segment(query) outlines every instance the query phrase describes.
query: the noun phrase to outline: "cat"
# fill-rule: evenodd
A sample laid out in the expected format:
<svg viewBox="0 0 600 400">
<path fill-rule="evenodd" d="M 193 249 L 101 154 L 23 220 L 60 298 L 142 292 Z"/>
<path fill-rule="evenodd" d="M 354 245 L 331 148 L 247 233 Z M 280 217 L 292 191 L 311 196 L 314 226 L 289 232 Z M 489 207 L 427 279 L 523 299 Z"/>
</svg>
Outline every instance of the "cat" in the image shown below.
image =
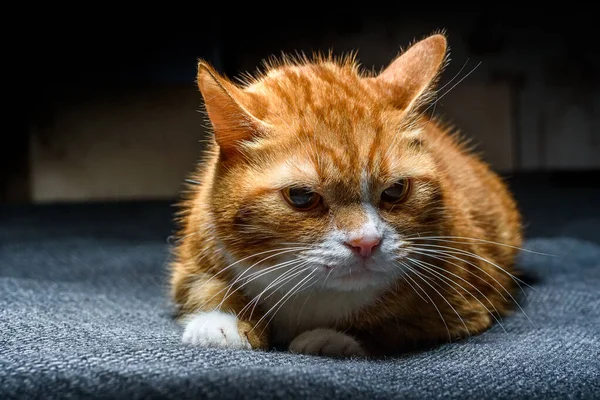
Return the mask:
<svg viewBox="0 0 600 400">
<path fill-rule="evenodd" d="M 454 133 L 423 109 L 435 99 L 435 87 L 449 58 L 447 35 L 436 32 L 411 44 L 380 72 L 362 70 L 355 56 L 287 56 L 266 64 L 266 70 L 237 84 L 215 70 L 208 62 L 199 61 L 197 83 L 212 130 L 209 146 L 191 180 L 194 184 L 176 216 L 181 228 L 170 266 L 170 286 L 183 328 L 182 341 L 194 346 L 263 350 L 281 346 L 290 352 L 335 357 L 388 355 L 457 340 L 483 332 L 513 309 L 515 290 L 514 264 L 522 239 L 520 214 L 515 200 L 501 178 Z"/>
</svg>

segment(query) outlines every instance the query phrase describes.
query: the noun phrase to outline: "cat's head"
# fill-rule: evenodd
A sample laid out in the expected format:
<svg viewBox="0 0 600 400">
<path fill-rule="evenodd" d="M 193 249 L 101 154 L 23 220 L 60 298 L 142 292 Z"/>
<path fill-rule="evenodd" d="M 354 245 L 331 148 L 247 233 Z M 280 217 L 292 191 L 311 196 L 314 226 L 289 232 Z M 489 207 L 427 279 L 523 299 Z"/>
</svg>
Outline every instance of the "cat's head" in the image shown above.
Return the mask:
<svg viewBox="0 0 600 400">
<path fill-rule="evenodd" d="M 242 84 L 236 84 L 222 76 L 204 62 L 199 64 L 198 83 L 214 133 L 215 161 L 207 168 L 212 168 L 209 201 L 216 236 L 229 261 L 235 261 L 253 270 L 272 270 L 262 278 L 272 282 L 279 277 L 282 281 L 316 283 L 335 290 L 357 290 L 391 283 L 406 270 L 404 265 L 406 238 L 436 231 L 443 212 L 443 205 L 435 163 L 420 135 L 420 130 L 424 121 L 418 111 L 428 95 L 446 59 L 446 38 L 438 33 L 412 45 L 379 74 L 362 73 L 353 60 L 325 58 L 286 60 Z"/>
</svg>

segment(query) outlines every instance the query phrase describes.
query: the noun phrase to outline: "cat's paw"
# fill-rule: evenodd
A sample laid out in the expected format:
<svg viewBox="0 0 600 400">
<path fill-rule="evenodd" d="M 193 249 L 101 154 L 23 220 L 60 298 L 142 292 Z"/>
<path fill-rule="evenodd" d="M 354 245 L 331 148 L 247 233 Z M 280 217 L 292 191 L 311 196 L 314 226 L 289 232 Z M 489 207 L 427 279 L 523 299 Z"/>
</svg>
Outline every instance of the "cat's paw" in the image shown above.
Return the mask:
<svg viewBox="0 0 600 400">
<path fill-rule="evenodd" d="M 318 355 L 333 357 L 365 356 L 366 354 L 361 345 L 352 337 L 340 332 L 330 329 L 315 329 L 301 334 L 294 339 L 289 346 L 289 350 L 294 353 Z"/>
<path fill-rule="evenodd" d="M 251 345 L 245 335 L 240 335 L 238 328 L 238 320 L 235 315 L 218 311 L 197 313 L 186 321 L 182 340 L 184 343 L 202 347 L 213 347 L 235 349 L 251 349 Z"/>
</svg>

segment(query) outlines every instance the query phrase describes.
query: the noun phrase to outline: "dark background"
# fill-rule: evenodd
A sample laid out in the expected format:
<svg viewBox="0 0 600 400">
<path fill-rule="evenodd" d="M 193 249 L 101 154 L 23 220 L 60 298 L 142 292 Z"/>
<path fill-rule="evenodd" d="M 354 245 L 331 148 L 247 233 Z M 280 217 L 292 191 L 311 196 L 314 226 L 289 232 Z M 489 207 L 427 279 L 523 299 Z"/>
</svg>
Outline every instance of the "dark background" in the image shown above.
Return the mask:
<svg viewBox="0 0 600 400">
<path fill-rule="evenodd" d="M 371 10 L 368 4 L 326 10 L 289 3 L 276 14 L 267 6 L 252 6 L 252 12 L 233 5 L 226 9 L 154 9 L 153 17 L 143 14 L 149 6 L 127 15 L 119 10 L 40 9 L 31 5 L 30 13 L 7 14 L 7 22 L 14 24 L 6 37 L 5 62 L 5 98 L 9 106 L 0 151 L 0 202 L 79 202 L 176 197 L 184 178 L 193 168 L 205 132 L 200 107 L 201 99 L 194 82 L 198 58 L 204 58 L 229 77 L 255 69 L 265 57 L 282 52 L 325 50 L 340 52 L 357 49 L 359 58 L 366 67 L 382 68 L 404 45 L 442 28 L 448 33 L 452 62 L 443 75 L 442 85 L 461 71 L 454 83 L 482 63 L 441 102 L 436 111 L 456 121 L 475 141 L 496 170 L 509 176 L 526 174 L 593 184 L 600 168 L 600 52 L 594 11 L 536 13 L 511 10 L 410 12 L 399 6 Z"/>
</svg>

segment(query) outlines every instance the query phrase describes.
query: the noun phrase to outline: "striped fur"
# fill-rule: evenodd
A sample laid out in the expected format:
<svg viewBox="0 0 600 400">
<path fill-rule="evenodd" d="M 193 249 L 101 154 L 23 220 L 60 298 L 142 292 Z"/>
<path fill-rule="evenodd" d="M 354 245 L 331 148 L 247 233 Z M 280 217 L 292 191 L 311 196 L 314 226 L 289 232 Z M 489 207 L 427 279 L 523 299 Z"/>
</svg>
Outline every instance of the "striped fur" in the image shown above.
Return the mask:
<svg viewBox="0 0 600 400">
<path fill-rule="evenodd" d="M 182 227 L 171 265 L 172 296 L 183 318 L 214 310 L 236 314 L 239 334 L 255 349 L 265 349 L 276 343 L 287 345 L 297 336 L 312 329 L 327 328 L 346 333 L 358 341 L 367 354 L 385 354 L 460 338 L 489 329 L 495 317 L 511 311 L 514 281 L 510 278 L 517 249 L 482 241 L 498 242 L 517 247 L 521 244 L 520 213 L 503 182 L 440 123 L 421 111 L 433 98 L 436 81 L 447 60 L 446 37 L 437 33 L 410 46 L 381 73 L 363 71 L 354 57 L 337 58 L 325 56 L 285 58 L 266 64 L 265 70 L 236 84 L 202 61 L 198 67 L 198 83 L 214 135 L 202 162 L 190 180 L 194 182 L 178 216 Z M 361 231 L 367 222 L 384 234 L 382 249 L 371 267 L 383 272 L 367 282 L 359 279 L 346 286 L 342 271 L 354 265 L 340 241 L 344 234 Z M 422 279 L 391 265 L 419 255 L 411 253 L 406 239 L 419 236 L 449 236 L 480 239 L 449 242 L 428 242 L 456 249 L 455 258 L 420 258 L 446 271 L 446 281 L 422 270 Z M 287 260 L 291 266 L 298 255 L 309 261 L 307 270 L 253 307 L 247 306 L 266 286 L 285 274 L 286 267 L 241 286 L 244 270 L 261 271 Z M 300 213 L 287 205 L 279 191 L 289 185 L 303 185 L 321 194 L 325 202 L 314 210 Z M 381 192 L 404 176 L 412 180 L 411 192 L 405 202 L 389 208 L 381 204 Z M 298 280 L 314 270 L 313 287 L 292 297 L 275 313 L 265 314 Z M 317 249 L 291 251 L 260 262 L 277 249 L 307 246 Z M 327 259 L 335 260 L 335 265 L 324 265 Z M 333 281 L 325 281 L 332 268 Z M 481 258 L 465 257 L 467 251 Z M 414 285 L 420 282 L 421 292 Z"/>
</svg>

